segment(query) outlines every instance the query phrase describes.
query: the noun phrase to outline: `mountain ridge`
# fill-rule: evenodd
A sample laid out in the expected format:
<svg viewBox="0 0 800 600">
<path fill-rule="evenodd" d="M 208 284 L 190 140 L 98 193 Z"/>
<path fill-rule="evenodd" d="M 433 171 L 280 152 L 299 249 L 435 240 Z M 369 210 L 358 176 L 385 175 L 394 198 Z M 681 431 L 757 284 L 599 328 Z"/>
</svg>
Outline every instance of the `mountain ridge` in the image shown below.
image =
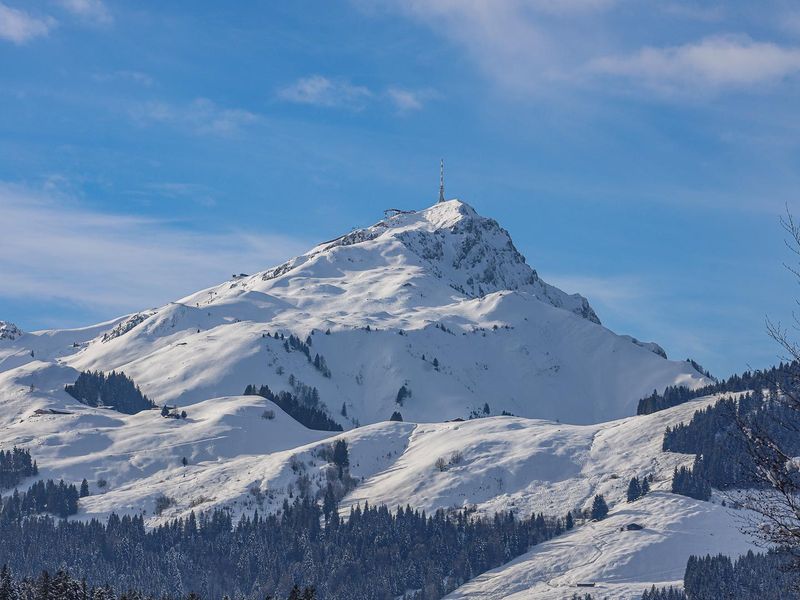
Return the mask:
<svg viewBox="0 0 800 600">
<path fill-rule="evenodd" d="M 0 340 L 0 449 L 24 446 L 39 463 L 39 478 L 89 483 L 90 495 L 80 499 L 75 519 L 103 518 L 113 514 L 141 515 L 148 527 L 219 508 L 233 515 L 273 514 L 297 496 L 321 500 L 335 470 L 327 457 L 333 443 L 347 441 L 349 461 L 347 487 L 341 488 L 341 512 L 361 502 L 412 505 L 428 512 L 461 508 L 487 515 L 496 510 L 555 516 L 590 507 L 594 493 L 603 493 L 612 509 L 608 521 L 576 528 L 514 562 L 475 580 L 453 597 L 500 598 L 510 588 L 554 598 L 568 596 L 575 581 L 604 580 L 617 591 L 632 594 L 650 584 L 677 583 L 688 556 L 749 547 L 723 506 L 668 494 L 673 469 L 692 464 L 693 456 L 661 451 L 662 432 L 718 399 L 710 396 L 645 416 L 634 416 L 639 398 L 671 385 L 701 386 L 710 381 L 688 363 L 668 361 L 659 345 L 616 334 L 601 325 L 585 297 L 567 294 L 543 282 L 514 246 L 506 230 L 462 203 L 452 201 L 417 212 L 398 214 L 325 243 L 282 265 L 251 275 L 242 275 L 170 303 L 83 328 L 14 333 Z M 81 403 L 64 391 L 84 371 L 123 372 L 166 412 L 145 409 L 133 415 Z M 342 432 L 310 430 L 266 397 L 242 394 L 254 385 L 289 394 L 327 414 L 346 429 Z M 654 493 L 632 506 L 623 502 L 628 478 L 651 476 Z M 633 517 L 647 528 L 639 535 L 619 531 Z M 671 562 L 648 559 L 665 543 L 670 545 Z M 699 522 L 726 535 L 697 537 Z M 638 535 L 629 547 L 619 544 L 627 535 Z M 401 413 L 405 422 L 387 422 L 392 413 Z M 332 483 L 344 487 L 341 473 Z"/>
<path fill-rule="evenodd" d="M 670 385 L 702 386 L 707 380 L 688 364 L 666 361 L 661 347 L 612 333 L 602 325 L 585 297 L 569 295 L 543 281 L 516 248 L 507 231 L 460 200 L 450 200 L 419 211 L 399 213 L 320 245 L 282 265 L 251 275 L 243 275 L 165 305 L 78 330 L 53 330 L 18 335 L 0 342 L 0 370 L 36 360 L 74 369 L 73 382 L 80 370 L 123 371 L 155 402 L 182 405 L 241 393 L 249 383 L 291 392 L 293 380 L 318 389 L 324 409 L 346 428 L 384 420 L 396 410 L 415 421 L 438 421 L 467 416 L 490 404 L 490 414 L 508 413 L 579 423 L 598 422 L 633 414 L 639 398 Z M 313 342 L 303 355 L 275 340 L 274 334 Z M 410 390 L 409 399 L 401 404 L 396 401 L 400 387 Z"/>
</svg>

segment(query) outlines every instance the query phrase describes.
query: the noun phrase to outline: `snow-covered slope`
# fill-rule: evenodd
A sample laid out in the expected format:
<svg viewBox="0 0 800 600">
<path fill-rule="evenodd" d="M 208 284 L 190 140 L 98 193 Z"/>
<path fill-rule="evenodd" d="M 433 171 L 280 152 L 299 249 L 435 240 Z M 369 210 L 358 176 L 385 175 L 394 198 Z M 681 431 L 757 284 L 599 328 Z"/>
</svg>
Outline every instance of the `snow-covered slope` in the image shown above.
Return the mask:
<svg viewBox="0 0 800 600">
<path fill-rule="evenodd" d="M 253 485 L 276 496 L 274 510 L 302 472 L 324 489 L 326 461 L 317 456 L 319 449 L 341 438 L 349 442 L 352 473 L 360 483 L 342 502 L 342 509 L 366 500 L 374 504 L 408 503 L 421 509 L 472 507 L 483 513 L 510 510 L 522 515 L 538 512 L 561 514 L 570 509 L 588 507 L 595 493 L 602 493 L 613 503 L 623 499 L 629 478 L 654 475 L 654 489 L 668 489 L 673 468 L 690 463 L 693 457 L 660 451 L 665 427 L 690 419 L 694 411 L 717 399 L 706 398 L 650 415 L 585 426 L 513 417 L 493 417 L 460 422 L 423 424 L 382 422 L 338 434 L 307 430 L 267 400 L 255 395 L 215 398 L 187 406 L 187 420 L 163 419 L 156 410 L 129 415 L 82 405 L 63 394 L 58 403 L 48 403 L 46 385 L 31 394 L 22 379 L 17 382 L 18 391 L 6 396 L 0 447 L 26 446 L 41 464 L 41 477 L 92 482 L 96 495 L 83 501 L 82 510 L 88 515 L 116 510 L 148 510 L 156 496 L 162 493 L 180 500 L 163 518 L 186 515 L 205 497 L 210 506 L 231 506 L 244 501 Z M 448 464 L 442 471 L 434 464 L 441 457 Z M 109 483 L 103 490 L 95 487 L 101 478 Z M 265 411 L 273 411 L 274 419 L 261 418 Z M 9 385 L 0 374 L 0 387 Z M 159 522 L 150 512 L 151 523 Z"/>
<path fill-rule="evenodd" d="M 639 600 L 643 591 L 653 586 L 682 588 L 687 559 L 689 555 L 724 554 L 735 556 L 759 549 L 737 529 L 736 515 L 723 506 L 663 492 L 654 492 L 634 503 L 617 505 L 604 520 L 587 524 L 533 548 L 530 552 L 503 566 L 477 577 L 448 596 L 452 600 L 567 600 L 577 593 L 591 592 L 593 598 Z M 644 527 L 638 531 L 623 530 L 633 522 Z M 578 588 L 578 584 L 595 584 L 592 590 Z"/>
<path fill-rule="evenodd" d="M 425 510 L 468 506 L 483 514 L 498 510 L 562 515 L 569 509 L 586 507 L 595 493 L 605 494 L 613 509 L 609 522 L 579 529 L 535 550 L 548 558 L 523 558 L 459 591 L 467 597 L 500 597 L 497 590 L 549 590 L 580 576 L 616 584 L 678 580 L 680 564 L 688 555 L 744 547 L 725 510 L 659 492 L 632 507 L 620 503 L 630 476 L 654 475 L 656 489 L 666 490 L 672 469 L 692 457 L 660 452 L 663 428 L 688 418 L 706 399 L 643 417 L 632 417 L 638 398 L 669 385 L 701 386 L 709 381 L 688 363 L 667 360 L 661 347 L 606 330 L 584 297 L 571 296 L 543 282 L 516 249 L 504 229 L 455 199 L 419 212 L 399 214 L 326 243 L 278 267 L 251 276 L 243 275 L 169 304 L 85 328 L 24 333 L 9 323 L 0 322 L 0 449 L 26 446 L 40 465 L 40 477 L 90 482 L 91 496 L 81 499 L 78 518 L 101 517 L 110 513 L 143 513 L 149 525 L 219 506 L 238 513 L 256 508 L 270 512 L 301 491 L 316 495 L 332 477 L 326 453 L 335 438 L 348 441 L 354 488 L 343 498 L 342 511 L 358 502 L 406 504 Z M 164 419 L 156 410 L 127 415 L 78 403 L 63 390 L 82 370 L 125 371 L 157 404 L 177 404 L 189 414 L 187 419 Z M 275 391 L 316 387 L 331 416 L 346 428 L 342 434 L 307 430 L 264 397 L 240 395 L 247 384 L 267 384 Z M 662 573 L 633 568 L 638 556 L 652 557 L 662 542 L 676 555 Z M 617 522 L 633 516 L 647 526 L 634 545 L 617 545 Z M 705 521 L 727 532 L 718 538 L 691 535 Z M 155 512 L 157 498 L 164 496 L 173 501 L 160 515 Z M 400 411 L 407 422 L 385 422 L 394 411 Z M 456 417 L 485 416 L 490 417 L 447 423 Z M 585 552 L 602 545 L 604 558 Z"/>
<path fill-rule="evenodd" d="M 514 246 L 506 230 L 456 199 L 417 212 L 399 214 L 324 244 L 276 268 L 250 276 L 243 275 L 160 308 L 145 311 L 90 328 L 9 335 L 0 341 L 0 370 L 7 370 L 35 360 L 86 370 L 124 370 L 155 402 L 184 406 L 214 397 L 241 394 L 246 384 L 268 384 L 273 390 L 290 389 L 289 376 L 318 389 L 322 400 L 344 428 L 385 420 L 398 409 L 408 421 L 439 421 L 481 412 L 487 402 L 492 414 L 509 413 L 579 423 L 594 423 L 633 414 L 637 399 L 673 383 L 696 387 L 707 380 L 688 363 L 667 361 L 660 347 L 615 334 L 603 327 L 585 297 L 567 294 L 543 282 Z M 310 356 L 320 355 L 330 372 L 315 367 L 301 351 L 287 352 L 282 341 L 265 334 L 311 338 Z M 401 385 L 411 392 L 400 406 L 395 402 Z M 63 369 L 64 378 L 55 389 L 73 380 L 75 373 Z"/>
<path fill-rule="evenodd" d="M 43 405 L 36 392 L 21 391 L 10 401 L 15 417 L 4 421 L 0 446 L 23 445 L 40 461 L 42 478 L 89 479 L 92 495 L 81 500 L 79 518 L 106 517 L 110 512 L 143 514 L 150 526 L 197 511 L 223 507 L 237 514 L 250 511 L 273 512 L 304 487 L 317 498 L 329 481 L 330 465 L 323 452 L 337 439 L 347 440 L 355 487 L 341 502 L 343 515 L 356 503 L 410 505 L 427 511 L 468 507 L 483 515 L 507 509 L 522 517 L 538 511 L 551 516 L 589 507 L 594 494 L 603 493 L 611 507 L 611 516 L 603 522 L 587 524 L 535 548 L 519 559 L 471 582 L 453 594 L 456 598 L 543 598 L 569 598 L 578 582 L 595 582 L 604 593 L 616 598 L 633 598 L 651 584 L 678 584 L 689 555 L 744 552 L 752 546 L 738 530 L 737 511 L 667 493 L 673 468 L 691 463 L 694 457 L 660 451 L 664 428 L 688 420 L 695 411 L 717 400 L 711 396 L 650 415 L 632 417 L 595 425 L 573 425 L 515 417 L 493 417 L 461 422 L 423 424 L 383 422 L 336 434 L 306 430 L 268 401 L 256 396 L 214 398 L 187 406 L 187 420 L 163 419 L 156 410 L 130 416 L 77 404 L 66 398 L 58 406 L 59 414 L 38 414 L 30 409 Z M 631 505 L 624 501 L 628 479 L 652 475 L 654 492 Z M 161 515 L 155 513 L 156 499 L 163 496 L 173 501 Z M 644 527 L 644 531 L 619 531 L 622 526 L 636 522 Z"/>
</svg>

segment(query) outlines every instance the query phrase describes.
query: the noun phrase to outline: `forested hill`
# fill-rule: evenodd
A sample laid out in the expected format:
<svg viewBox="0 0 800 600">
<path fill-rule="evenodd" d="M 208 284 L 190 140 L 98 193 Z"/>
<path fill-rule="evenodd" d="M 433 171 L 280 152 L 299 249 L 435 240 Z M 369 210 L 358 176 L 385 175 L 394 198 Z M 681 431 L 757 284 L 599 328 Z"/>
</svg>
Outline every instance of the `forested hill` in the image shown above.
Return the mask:
<svg viewBox="0 0 800 600">
<path fill-rule="evenodd" d="M 797 362 L 791 362 L 763 370 L 746 371 L 740 375 L 736 374 L 724 380 L 705 386 L 693 389 L 682 386 L 668 386 L 662 394 L 655 391 L 649 396 L 641 399 L 638 404 L 637 415 L 649 414 L 687 402 L 694 399 L 715 394 L 741 392 L 759 389 L 760 390 L 774 391 L 778 389 L 787 389 L 795 384 L 800 367 Z"/>
</svg>

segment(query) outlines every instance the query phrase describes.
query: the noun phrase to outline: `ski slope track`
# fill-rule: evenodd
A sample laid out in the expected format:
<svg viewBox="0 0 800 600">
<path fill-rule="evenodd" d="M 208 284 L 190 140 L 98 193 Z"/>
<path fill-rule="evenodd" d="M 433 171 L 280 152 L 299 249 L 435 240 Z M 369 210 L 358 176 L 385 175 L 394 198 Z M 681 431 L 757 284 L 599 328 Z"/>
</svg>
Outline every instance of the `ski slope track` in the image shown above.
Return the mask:
<svg viewBox="0 0 800 600">
<path fill-rule="evenodd" d="M 140 513 L 151 526 L 198 511 L 224 507 L 237 515 L 256 509 L 270 513 L 304 489 L 313 495 L 324 489 L 331 474 L 323 450 L 340 437 L 348 442 L 354 487 L 342 500 L 341 512 L 363 501 L 430 510 L 468 507 L 486 515 L 498 510 L 563 515 L 568 509 L 589 507 L 595 493 L 604 493 L 612 509 L 609 519 L 573 530 L 459 589 L 452 598 L 569 598 L 579 580 L 602 582 L 610 597 L 633 597 L 651 583 L 678 582 L 689 554 L 741 551 L 749 547 L 727 508 L 668 494 L 671 471 L 693 457 L 661 452 L 664 427 L 689 419 L 694 411 L 716 399 L 706 398 L 648 416 L 634 417 L 637 399 L 669 385 L 703 386 L 710 381 L 686 362 L 669 361 L 660 346 L 613 333 L 604 327 L 586 299 L 546 284 L 518 251 L 505 230 L 456 199 L 416 212 L 399 214 L 320 245 L 282 265 L 251 275 L 242 275 L 169 304 L 84 328 L 27 332 L 0 320 L 0 448 L 28 447 L 40 466 L 40 477 L 90 482 L 92 495 L 80 501 L 79 519 Z M 185 409 L 187 419 L 162 418 L 157 409 L 130 415 L 78 403 L 63 390 L 84 370 L 123 371 L 155 402 Z M 301 384 L 318 388 L 321 405 L 345 430 L 340 433 L 308 430 L 264 397 L 240 395 L 248 383 L 289 391 Z M 655 493 L 633 504 L 623 502 L 628 479 L 653 474 Z M 323 367 L 278 336 L 309 340 L 309 357 L 321 356 Z M 160 495 L 174 500 L 160 515 L 154 511 Z M 644 525 L 643 532 L 619 532 L 629 520 Z M 387 422 L 393 411 L 400 411 L 406 422 Z"/>
</svg>

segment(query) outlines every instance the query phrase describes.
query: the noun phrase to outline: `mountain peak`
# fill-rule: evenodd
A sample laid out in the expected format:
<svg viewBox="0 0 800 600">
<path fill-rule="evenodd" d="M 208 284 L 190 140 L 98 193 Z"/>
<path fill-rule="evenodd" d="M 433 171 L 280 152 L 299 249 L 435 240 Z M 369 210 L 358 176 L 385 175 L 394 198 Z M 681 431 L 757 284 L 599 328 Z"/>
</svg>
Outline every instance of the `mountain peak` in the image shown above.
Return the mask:
<svg viewBox="0 0 800 600">
<path fill-rule="evenodd" d="M 184 300 L 194 304 L 237 297 L 242 292 L 257 291 L 274 295 L 279 288 L 294 288 L 293 301 L 308 307 L 318 302 L 312 290 L 342 290 L 341 299 L 348 298 L 347 311 L 369 314 L 374 310 L 393 315 L 407 314 L 422 307 L 445 306 L 464 300 L 480 299 L 495 293 L 514 292 L 527 294 L 546 304 L 571 312 L 599 325 L 600 320 L 586 299 L 577 294 L 570 295 L 543 281 L 514 245 L 509 233 L 493 219 L 481 216 L 468 204 L 455 198 L 418 210 L 387 209 L 383 219 L 371 226 L 358 229 L 318 245 L 307 253 L 248 278 L 227 282 L 218 288 Z M 331 306 L 330 299 L 326 304 L 326 312 Z M 358 301 L 349 295 L 356 294 Z"/>
<path fill-rule="evenodd" d="M 23 335 L 23 331 L 11 322 L 0 320 L 0 340 L 7 339 L 12 341 L 18 338 Z"/>
<path fill-rule="evenodd" d="M 418 214 L 436 228 L 448 228 L 465 219 L 472 218 L 483 218 L 468 204 L 458 199 L 451 199 L 443 202 L 439 202 L 425 209 L 421 210 Z"/>
</svg>

